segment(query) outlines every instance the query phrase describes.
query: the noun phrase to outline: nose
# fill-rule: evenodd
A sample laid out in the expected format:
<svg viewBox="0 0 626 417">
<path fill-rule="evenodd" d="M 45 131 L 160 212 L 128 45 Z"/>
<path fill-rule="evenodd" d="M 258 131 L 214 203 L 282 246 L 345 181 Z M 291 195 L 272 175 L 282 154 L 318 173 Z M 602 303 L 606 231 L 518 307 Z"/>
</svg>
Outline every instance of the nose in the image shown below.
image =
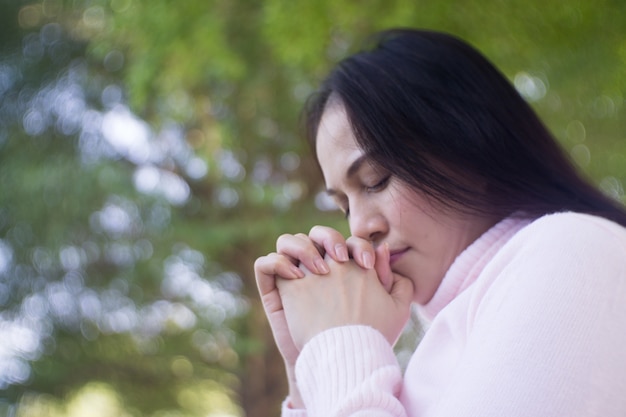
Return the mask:
<svg viewBox="0 0 626 417">
<path fill-rule="evenodd" d="M 374 243 L 376 243 L 382 239 L 388 232 L 389 226 L 388 222 L 383 213 L 370 207 L 353 207 L 350 211 L 349 224 L 350 230 L 352 235 L 358 237 L 368 240 Z"/>
</svg>

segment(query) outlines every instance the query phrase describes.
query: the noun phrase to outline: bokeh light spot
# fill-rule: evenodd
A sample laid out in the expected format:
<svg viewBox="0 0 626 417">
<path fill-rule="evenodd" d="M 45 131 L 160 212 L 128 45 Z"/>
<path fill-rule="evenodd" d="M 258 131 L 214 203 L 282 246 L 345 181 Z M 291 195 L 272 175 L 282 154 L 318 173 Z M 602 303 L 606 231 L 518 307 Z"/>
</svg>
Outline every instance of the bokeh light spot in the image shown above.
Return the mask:
<svg viewBox="0 0 626 417">
<path fill-rule="evenodd" d="M 60 41 L 62 34 L 62 30 L 61 26 L 57 23 L 48 23 L 42 27 L 40 33 L 40 37 L 43 44 L 48 45 L 52 45 Z"/>
<path fill-rule="evenodd" d="M 338 207 L 334 200 L 326 191 L 321 191 L 316 194 L 315 199 L 315 204 L 316 208 L 322 211 L 330 211 L 337 210 Z"/>
<path fill-rule="evenodd" d="M 173 359 L 171 366 L 172 373 L 177 377 L 183 379 L 191 377 L 193 374 L 193 366 L 191 362 L 187 358 L 183 356 L 178 356 Z"/>
<path fill-rule="evenodd" d="M 589 149 L 586 145 L 582 144 L 576 144 L 572 149 L 570 153 L 575 162 L 582 168 L 584 168 L 588 166 L 590 162 L 591 158 L 591 154 Z"/>
<path fill-rule="evenodd" d="M 300 165 L 300 157 L 294 152 L 286 152 L 281 156 L 280 161 L 281 166 L 284 170 L 289 171 L 295 171 Z"/>
<path fill-rule="evenodd" d="M 527 100 L 533 102 L 541 100 L 546 94 L 548 89 L 546 83 L 540 78 L 523 71 L 517 73 L 514 78 L 514 85 L 520 94 Z"/>
<path fill-rule="evenodd" d="M 18 21 L 20 26 L 24 28 L 30 28 L 34 27 L 38 25 L 42 17 L 42 13 L 41 8 L 37 5 L 30 5 L 24 7 L 20 9 L 18 16 Z"/>
<path fill-rule="evenodd" d="M 105 14 L 104 9 L 100 6 L 91 6 L 84 11 L 83 16 L 83 22 L 88 28 L 96 30 L 102 30 L 105 26 Z"/>
<path fill-rule="evenodd" d="M 225 208 L 230 208 L 234 207 L 238 204 L 239 200 L 239 193 L 234 188 L 228 187 L 221 187 L 217 192 L 217 200 L 220 205 Z"/>
</svg>

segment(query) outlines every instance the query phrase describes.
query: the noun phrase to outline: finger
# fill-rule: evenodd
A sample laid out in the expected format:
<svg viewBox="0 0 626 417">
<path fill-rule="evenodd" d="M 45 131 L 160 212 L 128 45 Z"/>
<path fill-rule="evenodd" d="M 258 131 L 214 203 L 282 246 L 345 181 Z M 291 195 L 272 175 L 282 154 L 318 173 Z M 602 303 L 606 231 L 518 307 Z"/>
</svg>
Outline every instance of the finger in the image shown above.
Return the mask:
<svg viewBox="0 0 626 417">
<path fill-rule="evenodd" d="M 313 244 L 318 251 L 320 255 L 320 256 L 324 257 L 326 253 L 326 250 L 323 245 L 322 245 L 318 243 L 314 240 L 310 238 L 310 236 L 303 233 L 298 233 L 294 235 L 294 236 L 308 243 L 309 242 Z"/>
<path fill-rule="evenodd" d="M 390 254 L 388 245 L 386 242 L 383 244 L 378 246 L 375 251 L 375 261 L 374 268 L 382 285 L 389 294 L 391 290 L 393 285 L 394 277 L 389 263 L 390 259 Z"/>
<path fill-rule="evenodd" d="M 411 302 L 413 297 L 414 289 L 414 284 L 410 279 L 405 277 L 398 274 L 393 274 L 393 281 L 391 290 L 390 294 L 395 301 L 397 305 L 404 306 L 408 306 Z"/>
<path fill-rule="evenodd" d="M 349 255 L 346 240 L 340 232 L 330 227 L 317 225 L 312 227 L 309 233 L 309 238 L 324 249 L 325 253 L 329 255 L 337 262 L 345 262 L 349 260 Z"/>
<path fill-rule="evenodd" d="M 307 268 L 304 264 L 300 264 L 298 267 L 300 270 L 304 275 L 305 276 L 310 275 L 315 273 L 313 272 Z"/>
<path fill-rule="evenodd" d="M 259 274 L 275 276 L 280 276 L 287 279 L 302 278 L 304 275 L 301 269 L 292 263 L 288 256 L 276 253 L 271 253 L 263 257 L 256 259 L 254 267 L 256 272 Z"/>
<path fill-rule="evenodd" d="M 259 292 L 262 296 L 272 291 L 276 288 L 275 277 L 278 276 L 288 279 L 304 278 L 304 272 L 296 266 L 286 257 L 276 253 L 272 253 L 265 256 L 261 257 L 256 260 L 254 265 L 255 275 Z"/>
<path fill-rule="evenodd" d="M 373 246 L 370 241 L 355 236 L 351 236 L 345 241 L 351 254 L 356 263 L 363 268 L 368 269 L 374 268 L 375 262 L 375 252 Z"/>
<path fill-rule="evenodd" d="M 315 244 L 307 235 L 301 234 L 296 235 L 284 234 L 277 239 L 276 245 L 278 253 L 288 257 L 294 265 L 304 264 L 310 270 L 317 274 L 325 274 L 329 272 L 329 267 L 323 259 L 322 255 Z"/>
</svg>

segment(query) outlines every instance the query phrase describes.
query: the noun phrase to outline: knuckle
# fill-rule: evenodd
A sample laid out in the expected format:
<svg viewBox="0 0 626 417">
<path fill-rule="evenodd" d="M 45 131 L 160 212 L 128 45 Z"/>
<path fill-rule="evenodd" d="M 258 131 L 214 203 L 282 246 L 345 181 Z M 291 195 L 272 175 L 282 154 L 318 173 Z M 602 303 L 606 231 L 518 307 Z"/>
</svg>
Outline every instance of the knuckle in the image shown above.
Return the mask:
<svg viewBox="0 0 626 417">
<path fill-rule="evenodd" d="M 336 230 L 328 226 L 318 225 L 314 225 L 310 230 L 309 235 L 324 236 L 329 236 L 332 238 L 336 238 L 342 235 Z"/>
<path fill-rule="evenodd" d="M 354 246 L 359 247 L 364 247 L 371 248 L 372 246 L 371 242 L 363 238 L 356 236 L 351 236 L 347 239 L 347 243 Z"/>
<path fill-rule="evenodd" d="M 282 255 L 276 252 L 270 252 L 266 254 L 266 255 L 258 257 L 255 261 L 254 265 L 260 265 L 264 264 L 278 260 L 281 256 Z"/>
<path fill-rule="evenodd" d="M 262 256 L 257 258 L 254 263 L 254 267 L 255 271 L 257 271 L 267 265 L 267 264 L 271 259 L 275 253 L 269 253 L 268 255 Z"/>
<path fill-rule="evenodd" d="M 320 245 L 323 245 L 329 248 L 338 243 L 345 243 L 345 239 L 341 233 L 334 229 L 330 227 L 326 226 L 317 225 L 312 227 L 309 233 L 310 238 Z"/>
<path fill-rule="evenodd" d="M 287 239 L 288 239 L 293 235 L 286 233 L 279 235 L 277 239 L 277 242 L 280 241 Z"/>
<path fill-rule="evenodd" d="M 309 235 L 314 234 L 319 232 L 324 231 L 325 227 L 320 225 L 315 225 L 313 226 L 312 226 L 309 232 Z"/>
<path fill-rule="evenodd" d="M 286 233 L 285 234 L 281 234 L 277 239 L 276 242 L 276 246 L 278 246 L 286 241 L 290 240 L 293 236 L 293 235 Z"/>
<path fill-rule="evenodd" d="M 256 266 L 262 263 L 267 256 L 269 256 L 270 255 L 265 255 L 257 258 L 256 259 L 254 263 L 255 267 Z"/>
</svg>

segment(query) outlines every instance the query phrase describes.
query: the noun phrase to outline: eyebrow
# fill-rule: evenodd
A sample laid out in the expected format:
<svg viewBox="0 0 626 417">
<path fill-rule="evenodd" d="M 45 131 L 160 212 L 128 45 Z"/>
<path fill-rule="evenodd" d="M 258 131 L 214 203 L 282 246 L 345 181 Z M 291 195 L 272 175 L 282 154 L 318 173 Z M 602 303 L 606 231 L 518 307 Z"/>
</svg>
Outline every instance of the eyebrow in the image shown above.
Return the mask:
<svg viewBox="0 0 626 417">
<path fill-rule="evenodd" d="M 367 154 L 363 154 L 360 156 L 351 163 L 346 172 L 346 178 L 350 178 L 354 176 L 358 171 L 363 164 L 367 160 L 368 156 Z M 326 191 L 329 196 L 338 195 L 338 191 L 331 188 L 327 188 Z"/>
</svg>

